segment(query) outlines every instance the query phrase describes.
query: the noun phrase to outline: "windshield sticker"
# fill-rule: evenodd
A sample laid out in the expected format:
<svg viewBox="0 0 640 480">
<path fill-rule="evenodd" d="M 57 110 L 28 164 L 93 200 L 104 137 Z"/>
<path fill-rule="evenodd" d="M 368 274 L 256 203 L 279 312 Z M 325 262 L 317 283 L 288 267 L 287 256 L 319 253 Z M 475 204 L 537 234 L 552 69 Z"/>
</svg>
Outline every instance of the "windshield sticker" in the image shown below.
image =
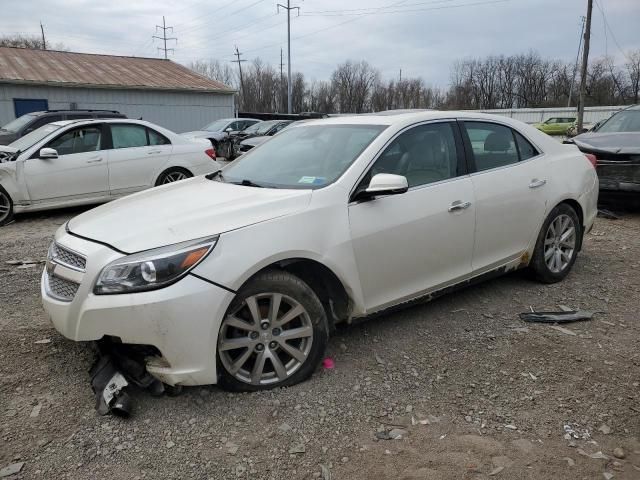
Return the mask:
<svg viewBox="0 0 640 480">
<path fill-rule="evenodd" d="M 304 176 L 299 179 L 298 183 L 304 184 L 321 185 L 325 184 L 326 183 L 326 179 L 324 177 Z"/>
</svg>

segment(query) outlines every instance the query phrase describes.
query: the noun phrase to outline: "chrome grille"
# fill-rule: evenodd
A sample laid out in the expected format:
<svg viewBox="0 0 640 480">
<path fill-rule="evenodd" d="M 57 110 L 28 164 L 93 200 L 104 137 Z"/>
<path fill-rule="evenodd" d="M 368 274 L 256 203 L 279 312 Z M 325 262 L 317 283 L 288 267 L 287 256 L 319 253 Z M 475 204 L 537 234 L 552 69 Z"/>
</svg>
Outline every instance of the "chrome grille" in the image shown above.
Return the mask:
<svg viewBox="0 0 640 480">
<path fill-rule="evenodd" d="M 62 301 L 72 301 L 79 287 L 79 284 L 48 274 L 47 277 L 48 290 L 51 296 Z"/>
<path fill-rule="evenodd" d="M 69 250 L 54 242 L 52 245 L 51 258 L 57 262 L 64 264 L 75 269 L 84 271 L 86 268 L 86 259 L 82 256 L 70 250 Z"/>
</svg>

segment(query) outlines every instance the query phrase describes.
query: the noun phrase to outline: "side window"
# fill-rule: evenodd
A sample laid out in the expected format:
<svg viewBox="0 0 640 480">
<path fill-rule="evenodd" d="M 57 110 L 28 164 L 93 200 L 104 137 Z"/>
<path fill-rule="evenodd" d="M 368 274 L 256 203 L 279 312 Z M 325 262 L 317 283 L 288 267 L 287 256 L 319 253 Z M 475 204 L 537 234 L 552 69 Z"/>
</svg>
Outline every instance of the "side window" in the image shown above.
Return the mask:
<svg viewBox="0 0 640 480">
<path fill-rule="evenodd" d="M 147 146 L 147 139 L 146 128 L 140 125 L 120 124 L 110 124 L 113 147 L 115 149 Z"/>
<path fill-rule="evenodd" d="M 533 145 L 528 141 L 520 134 L 516 131 L 513 131 L 517 144 L 520 160 L 521 161 L 537 156 L 539 153 Z"/>
<path fill-rule="evenodd" d="M 163 135 L 149 128 L 146 130 L 148 131 L 149 141 L 149 145 L 164 145 L 171 144 L 170 140 Z"/>
<path fill-rule="evenodd" d="M 227 128 L 231 128 L 233 131 L 242 130 L 244 127 L 240 121 L 235 121 L 231 123 Z"/>
<path fill-rule="evenodd" d="M 273 134 L 277 133 L 278 132 L 288 125 L 290 124 L 284 122 L 279 124 L 275 127 Z"/>
<path fill-rule="evenodd" d="M 518 152 L 515 145 L 513 133 L 511 129 L 505 126 L 497 124 L 482 122 L 464 122 L 465 128 L 470 142 L 477 171 L 482 171 L 505 166 L 519 162 Z"/>
<path fill-rule="evenodd" d="M 63 134 L 50 142 L 46 147 L 56 149 L 59 155 L 65 155 L 95 151 L 100 150 L 102 132 L 100 126 L 91 125 L 86 127 L 77 128 L 69 131 Z"/>
<path fill-rule="evenodd" d="M 444 123 L 434 123 L 417 126 L 401 134 L 389 145 L 371 168 L 364 181 L 367 185 L 372 176 L 381 173 L 388 173 L 406 176 L 410 188 L 453 178 L 459 175 L 458 167 L 459 163 L 454 131 L 450 122 Z"/>
</svg>

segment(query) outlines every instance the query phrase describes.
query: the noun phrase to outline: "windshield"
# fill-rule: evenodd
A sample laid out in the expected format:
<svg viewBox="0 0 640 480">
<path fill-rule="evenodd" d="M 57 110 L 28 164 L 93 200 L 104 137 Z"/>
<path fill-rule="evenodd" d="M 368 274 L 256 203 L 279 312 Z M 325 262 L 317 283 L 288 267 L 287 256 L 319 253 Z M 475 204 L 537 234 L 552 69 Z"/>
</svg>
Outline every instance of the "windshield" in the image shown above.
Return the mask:
<svg viewBox="0 0 640 480">
<path fill-rule="evenodd" d="M 267 132 L 275 125 L 280 122 L 276 121 L 267 121 L 263 122 L 259 122 L 248 127 L 242 133 L 253 134 L 263 134 Z"/>
<path fill-rule="evenodd" d="M 227 119 L 222 119 L 215 121 L 203 127 L 202 126 L 202 130 L 218 132 L 216 131 L 222 131 L 229 122 L 229 120 Z"/>
<path fill-rule="evenodd" d="M 9 146 L 13 147 L 21 151 L 24 151 L 32 146 L 53 132 L 57 130 L 63 126 L 52 124 L 47 124 L 35 130 L 11 143 Z"/>
<path fill-rule="evenodd" d="M 250 182 L 259 186 L 279 188 L 310 189 L 320 188 L 333 182 L 345 171 L 360 154 L 387 126 L 377 125 L 333 125 L 322 124 L 320 125 L 306 125 L 282 131 L 271 140 L 250 151 L 223 171 L 224 181 L 236 183 Z"/>
<path fill-rule="evenodd" d="M 30 114 L 25 114 L 8 123 L 2 127 L 2 130 L 10 131 L 15 133 L 19 131 L 23 126 L 30 122 L 38 116 Z"/>
<path fill-rule="evenodd" d="M 622 111 L 615 114 L 598 127 L 597 132 L 600 133 L 629 132 L 640 132 L 640 110 L 625 110 L 627 111 Z"/>
</svg>

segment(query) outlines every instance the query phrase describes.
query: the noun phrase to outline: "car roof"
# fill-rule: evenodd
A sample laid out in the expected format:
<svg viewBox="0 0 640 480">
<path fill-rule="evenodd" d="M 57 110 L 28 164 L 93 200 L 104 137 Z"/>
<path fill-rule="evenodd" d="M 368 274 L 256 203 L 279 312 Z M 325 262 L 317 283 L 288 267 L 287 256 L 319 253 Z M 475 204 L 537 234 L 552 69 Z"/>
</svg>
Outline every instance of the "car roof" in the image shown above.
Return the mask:
<svg viewBox="0 0 640 480">
<path fill-rule="evenodd" d="M 132 119 L 126 118 L 92 118 L 88 119 L 62 120 L 49 123 L 55 125 L 62 127 L 67 126 L 73 124 L 80 124 L 103 123 L 128 123 L 144 125 L 149 126 L 153 126 L 150 122 L 143 120 Z"/>
<path fill-rule="evenodd" d="M 315 119 L 310 122 L 314 125 L 327 124 L 380 125 L 401 125 L 405 124 L 409 125 L 416 122 L 443 119 L 482 119 L 511 124 L 521 123 L 507 117 L 498 115 L 487 114 L 474 111 L 447 111 L 431 110 L 411 111 L 403 110 L 403 111 L 392 113 L 392 111 L 360 115 L 351 115 L 337 116 L 320 119 Z"/>
</svg>

